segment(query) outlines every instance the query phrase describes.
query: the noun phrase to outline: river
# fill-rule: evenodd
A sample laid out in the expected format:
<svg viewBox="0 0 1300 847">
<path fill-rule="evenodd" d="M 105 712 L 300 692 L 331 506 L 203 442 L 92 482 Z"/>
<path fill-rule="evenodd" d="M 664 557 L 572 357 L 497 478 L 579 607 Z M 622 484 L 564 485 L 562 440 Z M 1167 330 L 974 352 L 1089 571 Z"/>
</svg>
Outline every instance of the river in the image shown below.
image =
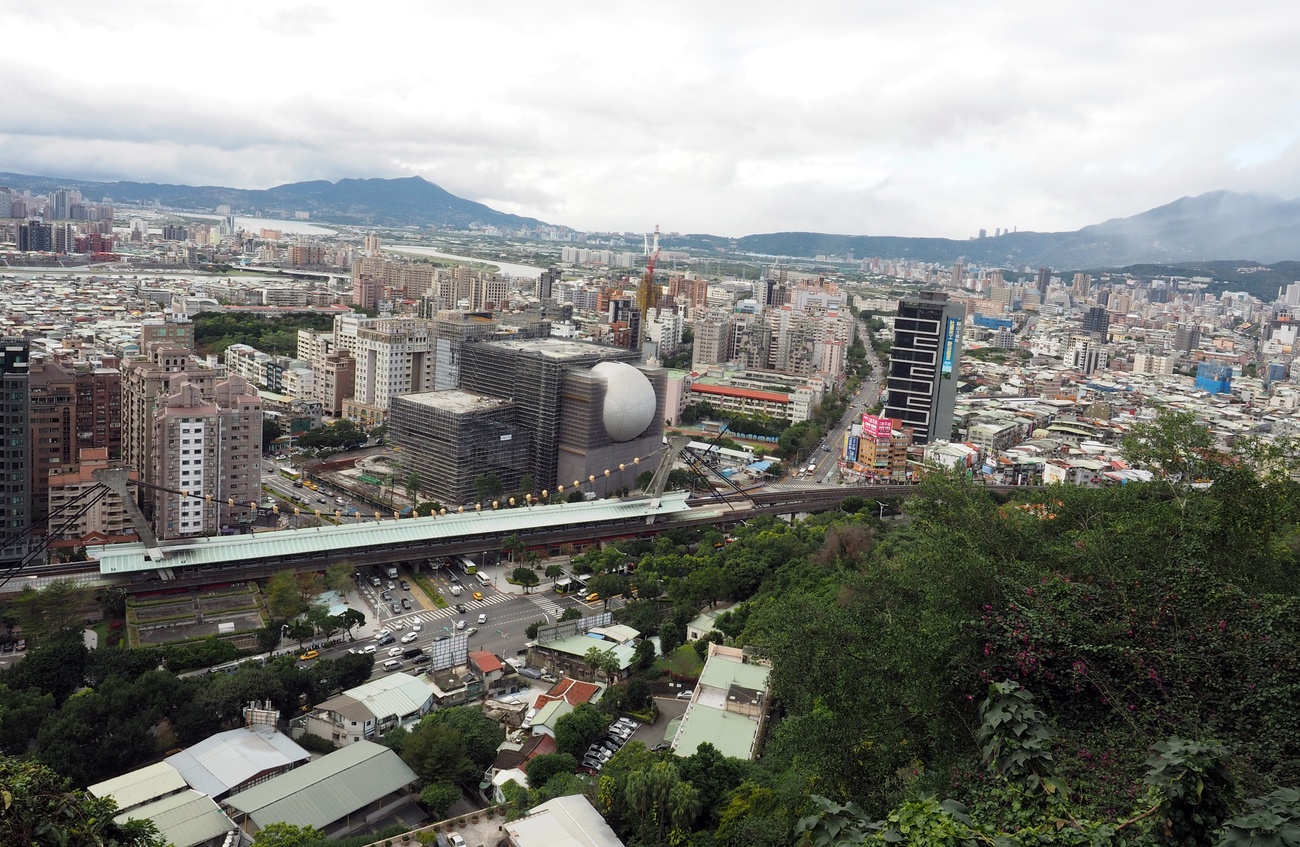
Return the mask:
<svg viewBox="0 0 1300 847">
<path fill-rule="evenodd" d="M 413 254 L 456 260 L 471 264 L 485 264 L 497 266 L 501 273 L 512 277 L 538 279 L 545 269 L 536 267 L 490 259 L 453 255 L 429 247 L 413 246 L 393 246 L 385 245 L 384 250 L 389 252 Z"/>
</svg>

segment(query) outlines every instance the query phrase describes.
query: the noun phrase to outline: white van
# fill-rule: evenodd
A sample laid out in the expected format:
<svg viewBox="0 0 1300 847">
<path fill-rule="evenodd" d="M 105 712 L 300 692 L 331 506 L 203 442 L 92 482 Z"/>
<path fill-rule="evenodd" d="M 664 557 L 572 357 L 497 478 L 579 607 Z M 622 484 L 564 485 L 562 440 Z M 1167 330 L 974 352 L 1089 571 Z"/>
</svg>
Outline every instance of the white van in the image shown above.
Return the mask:
<svg viewBox="0 0 1300 847">
<path fill-rule="evenodd" d="M 394 659 L 389 659 L 383 663 L 383 670 L 387 672 L 395 671 L 401 667 L 401 662 Z"/>
<path fill-rule="evenodd" d="M 457 584 L 453 584 L 450 589 L 453 596 L 460 596 L 462 592 L 461 586 Z"/>
<path fill-rule="evenodd" d="M 490 586 L 492 583 L 492 579 L 485 574 L 481 572 L 476 572 L 475 576 L 482 586 Z"/>
</svg>

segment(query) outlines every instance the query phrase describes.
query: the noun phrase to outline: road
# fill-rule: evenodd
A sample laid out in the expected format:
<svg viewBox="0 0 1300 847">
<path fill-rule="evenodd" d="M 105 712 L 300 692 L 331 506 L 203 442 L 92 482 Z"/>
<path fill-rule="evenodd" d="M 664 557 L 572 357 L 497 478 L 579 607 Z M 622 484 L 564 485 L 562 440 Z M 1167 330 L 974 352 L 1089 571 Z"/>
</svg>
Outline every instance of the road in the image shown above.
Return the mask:
<svg viewBox="0 0 1300 847">
<path fill-rule="evenodd" d="M 545 579 L 532 595 L 519 593 L 522 589 L 503 583 L 505 567 L 493 566 L 483 570 L 511 590 L 506 591 L 479 584 L 476 579 L 456 572 L 459 582 L 451 581 L 452 571 L 438 569 L 431 578 L 425 573 L 424 578 L 433 583 L 450 606 L 437 609 L 413 583 L 410 591 L 401 590 L 400 583 L 389 593 L 399 604 L 402 598 L 411 599 L 414 609 L 393 614 L 387 601 L 381 599 L 389 578 L 381 575 L 382 585 L 378 590 L 371 583 L 371 575 L 380 575 L 376 568 L 362 568 L 362 583 L 349 597 L 350 603 L 367 615 L 367 623 L 356 631 L 356 641 L 319 650 L 321 658 L 332 658 L 374 642 L 374 634 L 387 627 L 398 639 L 411 631 L 414 624 L 421 625 L 417 638 L 406 644 L 399 642 L 378 648 L 375 655 L 375 676 L 383 676 L 382 665 L 389 658 L 387 651 L 394 647 L 427 649 L 438 637 L 456 632 L 458 622 L 465 621 L 465 631 L 472 627 L 478 630 L 469 637 L 468 651 L 485 650 L 505 658 L 523 654 L 527 640 L 525 631 L 529 624 L 544 620 L 552 622 L 567 608 L 577 608 L 586 616 L 604 611 L 601 602 L 587 604 L 574 595 L 561 596 L 553 593 Z M 428 665 L 411 665 L 409 660 L 402 660 L 400 671 L 417 672 Z M 452 595 L 452 585 L 463 586 L 460 597 Z M 398 579 L 409 579 L 409 573 L 402 567 Z M 473 600 L 473 591 L 479 591 L 484 599 Z M 486 623 L 478 624 L 479 614 L 486 615 Z M 463 614 L 454 608 L 458 603 L 466 608 Z"/>
<path fill-rule="evenodd" d="M 865 378 L 841 420 L 826 436 L 823 443 L 829 450 L 819 449 L 820 457 L 814 460 L 805 460 L 804 467 L 811 461 L 815 461 L 816 466 L 812 475 L 806 479 L 822 483 L 840 482 L 840 463 L 842 459 L 846 434 L 852 424 L 860 421 L 864 411 L 876 403 L 881 393 L 881 381 L 886 375 L 870 344 L 870 338 L 866 325 L 859 321 L 858 332 L 866 347 L 867 361 L 871 369 L 871 375 Z"/>
</svg>

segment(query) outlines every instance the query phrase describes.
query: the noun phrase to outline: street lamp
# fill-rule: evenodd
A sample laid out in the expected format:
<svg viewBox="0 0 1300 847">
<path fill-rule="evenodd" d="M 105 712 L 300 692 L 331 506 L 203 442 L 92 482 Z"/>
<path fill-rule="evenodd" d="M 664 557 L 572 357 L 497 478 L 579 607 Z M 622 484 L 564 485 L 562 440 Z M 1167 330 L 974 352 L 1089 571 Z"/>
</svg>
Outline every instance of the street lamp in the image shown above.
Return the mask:
<svg viewBox="0 0 1300 847">
<path fill-rule="evenodd" d="M 884 516 L 884 512 L 886 507 L 885 503 L 881 501 L 876 501 L 880 508 L 880 513 L 879 517 L 883 520 Z"/>
</svg>

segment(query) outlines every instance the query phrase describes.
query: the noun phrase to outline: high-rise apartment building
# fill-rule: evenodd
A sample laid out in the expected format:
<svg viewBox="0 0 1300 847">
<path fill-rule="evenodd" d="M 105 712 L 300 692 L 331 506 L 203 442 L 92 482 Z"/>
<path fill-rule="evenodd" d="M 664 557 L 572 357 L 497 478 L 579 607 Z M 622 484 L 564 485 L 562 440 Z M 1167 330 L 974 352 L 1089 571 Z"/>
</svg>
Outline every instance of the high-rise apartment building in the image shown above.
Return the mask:
<svg viewBox="0 0 1300 847">
<path fill-rule="evenodd" d="M 911 428 L 916 444 L 950 438 L 960 364 L 965 307 L 961 303 L 951 302 L 943 292 L 922 292 L 899 301 L 890 356 L 887 399 L 882 416 L 899 421 L 901 426 Z"/>
<path fill-rule="evenodd" d="M 553 299 L 555 283 L 559 282 L 561 278 L 561 274 L 558 268 L 551 268 L 542 272 L 539 276 L 536 287 L 536 296 L 543 301 L 549 301 Z"/>
<path fill-rule="evenodd" d="M 702 370 L 712 364 L 724 363 L 730 360 L 732 353 L 730 348 L 731 336 L 731 323 L 729 314 L 720 310 L 710 312 L 695 322 L 692 361 L 692 367 L 697 370 Z"/>
<path fill-rule="evenodd" d="M 153 442 L 156 449 L 153 464 L 152 483 L 166 490 L 155 494 L 155 527 L 159 538 L 178 538 L 230 531 L 249 521 L 260 493 L 262 405 L 256 389 L 240 376 L 232 376 L 213 385 L 210 398 L 184 374 L 177 374 L 153 413 Z"/>
<path fill-rule="evenodd" d="M 1108 311 L 1102 307 L 1098 306 L 1089 308 L 1084 314 L 1082 323 L 1083 331 L 1091 333 L 1098 333 L 1103 342 L 1107 339 L 1110 319 Z"/>
<path fill-rule="evenodd" d="M 28 381 L 30 397 L 29 418 L 31 493 L 31 519 L 36 524 L 45 526 L 48 514 L 48 496 L 50 475 L 69 469 L 76 461 L 76 403 L 75 380 L 73 374 L 48 359 L 41 358 L 30 362 Z"/>
<path fill-rule="evenodd" d="M 1175 350 L 1182 352 L 1189 352 L 1199 347 L 1201 333 L 1199 325 L 1189 324 L 1179 324 L 1175 329 L 1173 345 Z"/>
<path fill-rule="evenodd" d="M 418 318 L 370 319 L 359 325 L 356 331 L 355 349 L 356 369 L 354 399 L 359 403 L 386 411 L 392 397 L 404 394 L 429 391 L 433 386 L 431 322 Z"/>
<path fill-rule="evenodd" d="M 1072 291 L 1073 296 L 1080 298 L 1086 298 L 1089 294 L 1091 289 L 1092 279 L 1090 275 L 1086 273 L 1076 273 L 1073 278 Z"/>
<path fill-rule="evenodd" d="M 1036 279 L 1036 285 L 1037 289 L 1040 294 L 1046 294 L 1049 285 L 1052 273 L 1052 268 L 1043 267 L 1038 269 Z"/>
<path fill-rule="evenodd" d="M 0 565 L 12 565 L 22 561 L 29 551 L 28 537 L 25 532 L 31 521 L 30 460 L 31 455 L 28 422 L 30 405 L 28 385 L 29 343 L 22 338 L 1 338 L 0 343 L 0 421 L 5 429 L 0 446 L 0 460 L 4 463 L 5 471 L 0 477 L 0 531 L 5 541 L 0 549 Z"/>
<path fill-rule="evenodd" d="M 29 221 L 18 225 L 17 244 L 19 252 L 51 252 L 53 248 L 53 227 L 49 224 L 38 221 Z"/>
<path fill-rule="evenodd" d="M 76 399 L 76 433 L 78 450 L 101 448 L 106 450 L 107 459 L 116 461 L 122 458 L 122 382 L 120 369 L 93 363 L 78 363 L 74 368 Z"/>
</svg>

